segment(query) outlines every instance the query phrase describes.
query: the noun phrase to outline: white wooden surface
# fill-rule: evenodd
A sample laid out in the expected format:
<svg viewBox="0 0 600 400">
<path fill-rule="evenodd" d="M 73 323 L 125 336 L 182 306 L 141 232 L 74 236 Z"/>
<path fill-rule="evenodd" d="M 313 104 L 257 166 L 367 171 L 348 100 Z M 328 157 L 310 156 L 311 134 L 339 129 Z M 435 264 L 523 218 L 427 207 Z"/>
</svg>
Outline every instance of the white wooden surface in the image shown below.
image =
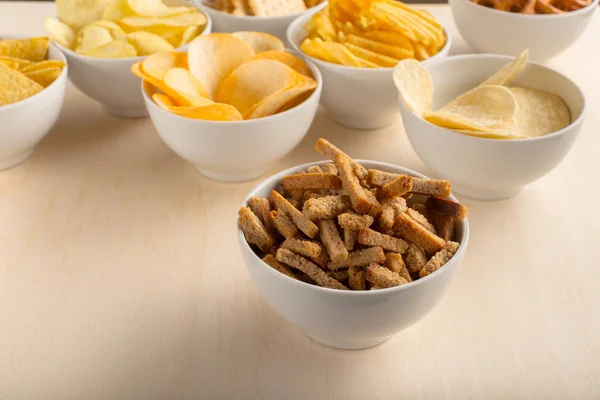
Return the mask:
<svg viewBox="0 0 600 400">
<path fill-rule="evenodd" d="M 271 311 L 251 286 L 235 241 L 236 210 L 255 182 L 234 185 L 217 183 L 204 178 L 161 143 L 149 120 L 118 119 L 102 114 L 98 105 L 69 86 L 62 117 L 28 162 L 0 174 L 0 399 L 389 399 L 393 398 L 430 399 L 600 399 L 600 269 L 598 265 L 600 173 L 598 165 L 600 80 L 597 40 L 600 35 L 600 14 L 596 14 L 584 38 L 550 65 L 567 74 L 583 87 L 589 102 L 589 113 L 580 139 L 561 166 L 510 201 L 490 203 L 469 201 L 472 236 L 465 262 L 444 301 L 429 316 L 384 345 L 365 351 L 338 351 L 318 345 Z M 311 146 L 322 135 L 357 157 L 387 161 L 430 173 L 410 148 L 400 123 L 376 132 L 353 131 L 335 125 L 321 109 L 307 138 L 277 169 L 318 159 Z M 0 31 L 35 35 L 44 34 L 43 20 L 55 13 L 51 3 L 4 2 L 0 4 Z M 447 6 L 426 6 L 454 34 L 454 53 L 468 51 L 453 25 Z"/>
</svg>

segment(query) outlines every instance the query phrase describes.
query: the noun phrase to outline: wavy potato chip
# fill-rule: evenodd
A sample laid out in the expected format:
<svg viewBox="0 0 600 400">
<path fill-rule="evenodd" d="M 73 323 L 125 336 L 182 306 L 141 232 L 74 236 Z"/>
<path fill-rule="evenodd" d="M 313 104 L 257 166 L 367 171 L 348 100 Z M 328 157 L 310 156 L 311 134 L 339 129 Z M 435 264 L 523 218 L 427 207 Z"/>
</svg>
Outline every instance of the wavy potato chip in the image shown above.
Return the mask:
<svg viewBox="0 0 600 400">
<path fill-rule="evenodd" d="M 396 65 L 399 60 L 394 58 L 389 57 L 385 55 L 377 53 L 356 45 L 352 43 L 347 42 L 343 44 L 349 51 L 361 60 L 365 60 L 379 67 L 392 67 Z"/>
<path fill-rule="evenodd" d="M 113 0 L 108 3 L 102 14 L 101 20 L 115 21 L 119 20 L 123 18 L 136 15 L 129 5 L 127 0 Z"/>
<path fill-rule="evenodd" d="M 63 46 L 69 48 L 74 44 L 76 34 L 75 30 L 68 25 L 55 18 L 47 18 L 45 21 L 45 27 L 49 34 L 51 39 Z"/>
<path fill-rule="evenodd" d="M 59 19 L 73 28 L 78 29 L 96 20 L 101 19 L 104 11 L 110 0 L 56 0 L 56 6 Z"/>
<path fill-rule="evenodd" d="M 251 47 L 245 42 L 240 39 L 228 34 L 219 33 L 206 36 L 201 36 L 196 39 L 190 44 L 188 54 L 189 69 L 192 74 L 206 89 L 210 99 L 214 99 L 223 79 L 227 76 L 237 67 L 255 55 Z"/>
<path fill-rule="evenodd" d="M 77 39 L 76 52 L 84 54 L 113 41 L 113 38 L 109 30 L 103 27 L 99 26 L 88 25 L 84 28 L 78 33 L 79 38 Z"/>
<path fill-rule="evenodd" d="M 266 51 L 257 54 L 248 61 L 260 59 L 266 59 L 275 60 L 283 63 L 290 67 L 299 73 L 306 76 L 313 77 L 311 70 L 305 62 L 299 58 L 289 53 L 281 51 Z"/>
<path fill-rule="evenodd" d="M 49 42 L 49 38 L 45 37 L 34 37 L 36 38 L 18 39 L 14 39 L 0 40 L 0 56 L 4 57 L 19 58 L 34 62 L 45 60 L 48 52 Z"/>
<path fill-rule="evenodd" d="M 20 72 L 10 68 L 5 65 L 0 63 L 0 106 L 14 103 L 28 98 L 38 93 L 43 90 L 43 86 L 39 85 L 37 82 L 33 81 Z"/>
<path fill-rule="evenodd" d="M 346 36 L 345 41 L 346 42 L 371 51 L 397 60 L 408 58 L 414 56 L 414 51 L 412 47 L 408 48 L 400 46 L 391 45 L 383 43 L 351 34 L 351 35 Z"/>
<path fill-rule="evenodd" d="M 187 13 L 173 16 L 174 17 L 164 18 L 144 17 L 136 16 L 126 17 L 120 20 L 120 24 L 131 29 L 136 29 L 152 27 L 166 27 L 166 29 L 173 27 L 184 27 L 202 25 L 206 25 L 206 17 L 201 13 Z"/>
<path fill-rule="evenodd" d="M 21 71 L 26 77 L 36 82 L 45 88 L 54 82 L 60 75 L 62 71 L 62 67 L 48 67 L 50 68 L 41 69 L 26 71 Z"/>
<path fill-rule="evenodd" d="M 138 16 L 147 17 L 170 17 L 194 11 L 194 9 L 189 7 L 169 7 L 160 0 L 128 0 L 128 5 Z"/>
<path fill-rule="evenodd" d="M 127 34 L 126 40 L 136 48 L 137 53 L 139 56 L 150 55 L 155 53 L 173 50 L 173 45 L 163 38 L 157 35 L 148 32 L 138 31 Z"/>
<path fill-rule="evenodd" d="M 407 108 L 414 113 L 420 116 L 427 112 L 431 112 L 433 101 L 433 83 L 431 75 L 426 67 L 419 62 L 413 59 L 407 59 L 399 62 L 393 72 L 393 79 L 403 101 Z"/>
<path fill-rule="evenodd" d="M 135 57 L 137 56 L 137 52 L 134 46 L 127 42 L 117 40 L 113 40 L 105 44 L 82 53 L 84 55 L 102 58 L 124 58 Z"/>
<path fill-rule="evenodd" d="M 512 132 L 517 136 L 538 137 L 558 131 L 568 126 L 571 122 L 571 117 L 569 109 L 561 98 L 548 92 L 536 89 L 517 87 L 511 87 L 510 90 L 514 96 L 518 105 L 515 120 L 515 128 Z"/>
<path fill-rule="evenodd" d="M 302 42 L 300 47 L 303 52 L 308 55 L 315 58 L 325 61 L 333 63 L 337 63 L 337 59 L 333 55 L 326 51 L 322 44 L 324 41 L 320 38 L 307 39 Z"/>
<path fill-rule="evenodd" d="M 248 44 L 253 50 L 257 54 L 262 52 L 271 51 L 284 51 L 284 46 L 282 41 L 276 37 L 272 35 L 260 32 L 255 32 L 241 31 L 239 32 L 232 33 L 233 36 L 238 38 L 242 40 Z"/>
<path fill-rule="evenodd" d="M 171 68 L 164 74 L 163 79 L 164 84 L 183 97 L 192 106 L 204 106 L 213 102 L 207 98 L 207 91 L 198 80 L 193 77 L 189 70 L 182 68 Z"/>
<path fill-rule="evenodd" d="M 513 81 L 517 79 L 525 67 L 527 63 L 529 54 L 528 50 L 524 50 L 521 54 L 512 61 L 508 63 L 490 77 L 480 84 L 479 86 L 490 85 L 510 85 Z"/>
</svg>

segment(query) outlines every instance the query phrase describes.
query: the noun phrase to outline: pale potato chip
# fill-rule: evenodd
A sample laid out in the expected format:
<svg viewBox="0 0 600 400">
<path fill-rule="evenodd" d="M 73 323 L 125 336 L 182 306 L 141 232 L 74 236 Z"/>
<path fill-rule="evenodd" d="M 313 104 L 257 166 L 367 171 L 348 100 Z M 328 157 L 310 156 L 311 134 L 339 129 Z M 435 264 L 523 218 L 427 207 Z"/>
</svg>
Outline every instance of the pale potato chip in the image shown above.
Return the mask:
<svg viewBox="0 0 600 400">
<path fill-rule="evenodd" d="M 406 107 L 414 113 L 420 116 L 424 113 L 431 112 L 433 101 L 433 81 L 428 69 L 419 62 L 413 59 L 407 59 L 399 62 L 393 72 L 393 79 L 395 84 Z"/>
<path fill-rule="evenodd" d="M 106 20 L 99 20 L 94 22 L 89 26 L 97 26 L 102 27 L 108 30 L 114 40 L 118 40 L 125 41 L 127 40 L 127 34 L 119 25 L 114 22 Z"/>
<path fill-rule="evenodd" d="M 85 54 L 97 48 L 113 41 L 113 38 L 109 30 L 103 27 L 98 26 L 88 25 L 80 31 L 78 43 L 75 51 L 79 53 Z"/>
<path fill-rule="evenodd" d="M 365 60 L 379 67 L 393 67 L 397 64 L 399 60 L 388 56 L 371 51 L 348 42 L 342 44 L 353 54 L 360 59 Z"/>
<path fill-rule="evenodd" d="M 129 5 L 127 0 L 111 0 L 107 5 L 102 14 L 102 20 L 117 21 L 130 16 L 135 16 L 136 14 Z"/>
<path fill-rule="evenodd" d="M 195 37 L 199 36 L 204 30 L 204 26 L 199 25 L 197 26 L 190 26 L 186 28 L 185 29 L 181 36 L 181 38 L 179 41 L 179 45 L 175 47 L 183 46 L 187 44 L 192 41 Z"/>
<path fill-rule="evenodd" d="M 159 18 L 135 16 L 123 18 L 119 21 L 122 26 L 128 27 L 131 29 L 136 29 L 152 27 L 166 27 L 166 29 L 173 27 L 184 27 L 202 25 L 206 25 L 206 17 L 202 14 L 198 12 L 186 13 L 167 18 Z"/>
<path fill-rule="evenodd" d="M 164 84 L 185 98 L 189 103 L 189 105 L 196 106 L 203 106 L 212 103 L 212 101 L 207 99 L 207 91 L 202 85 L 187 69 L 181 68 L 171 68 L 164 74 L 163 79 Z"/>
<path fill-rule="evenodd" d="M 175 107 L 176 105 L 171 98 L 164 94 L 160 93 L 156 93 L 152 95 L 152 98 L 156 104 L 157 104 L 164 109 L 168 111 L 170 107 Z"/>
<path fill-rule="evenodd" d="M 299 73 L 306 76 L 313 77 L 311 70 L 305 62 L 299 58 L 289 53 L 282 51 L 266 51 L 257 54 L 248 61 L 259 59 L 269 59 L 279 61 L 287 65 Z"/>
<path fill-rule="evenodd" d="M 515 80 L 516 80 L 525 67 L 527 63 L 529 54 L 528 50 L 524 50 L 521 54 L 512 61 L 508 63 L 490 77 L 480 84 L 480 86 L 489 85 L 504 85 L 508 86 Z"/>
<path fill-rule="evenodd" d="M 171 44 L 175 48 L 179 47 L 183 37 L 184 32 L 188 28 L 180 27 L 176 28 L 164 29 L 167 27 L 150 27 L 143 29 L 144 32 L 148 32 L 156 35 L 161 37 Z"/>
<path fill-rule="evenodd" d="M 194 40 L 189 46 L 188 57 L 189 69 L 192 74 L 206 89 L 210 99 L 214 99 L 217 91 L 223 80 L 232 71 L 241 64 L 255 55 L 251 47 L 245 42 L 229 34 L 219 33 L 205 36 L 201 36 Z"/>
<path fill-rule="evenodd" d="M 47 18 L 45 22 L 45 27 L 49 34 L 52 40 L 67 48 L 71 48 L 75 40 L 75 30 L 71 27 L 55 18 Z"/>
<path fill-rule="evenodd" d="M 45 88 L 55 81 L 60 75 L 62 71 L 62 67 L 50 67 L 45 69 L 40 69 L 28 71 L 21 71 L 26 77 L 36 82 Z"/>
<path fill-rule="evenodd" d="M 14 103 L 28 98 L 43 90 L 42 86 L 28 78 L 20 72 L 12 69 L 3 64 L 0 63 L 0 106 Z"/>
<path fill-rule="evenodd" d="M 499 129 L 489 128 L 479 124 L 461 115 L 448 112 L 438 111 L 426 112 L 422 114 L 422 118 L 431 123 L 442 128 L 454 130 L 459 132 L 463 131 L 468 132 L 480 132 L 481 134 L 485 134 L 510 135 L 511 129 Z"/>
<path fill-rule="evenodd" d="M 257 54 L 262 52 L 274 50 L 277 51 L 284 51 L 284 46 L 282 41 L 276 37 L 272 35 L 260 32 L 251 32 L 243 31 L 233 33 L 232 35 L 242 40 L 248 44 Z"/>
<path fill-rule="evenodd" d="M 168 7 L 160 0 L 128 0 L 128 5 L 138 16 L 147 17 L 169 17 L 191 12 L 197 12 L 197 10 L 191 7 Z"/>
<path fill-rule="evenodd" d="M 0 40 L 0 56 L 5 57 L 18 58 L 36 62 L 46 59 L 49 45 L 49 39 L 46 37 L 36 37 L 36 38 Z"/>
<path fill-rule="evenodd" d="M 82 52 L 82 54 L 89 56 L 104 58 L 124 58 L 135 57 L 137 56 L 137 52 L 134 46 L 127 42 L 123 41 L 113 40 L 103 45 L 90 50 L 86 52 Z"/>
<path fill-rule="evenodd" d="M 138 31 L 127 34 L 127 41 L 134 46 L 139 56 L 149 55 L 154 53 L 173 50 L 174 46 L 161 37 L 151 33 L 142 31 Z"/>
<path fill-rule="evenodd" d="M 529 137 L 521 135 L 517 135 L 511 132 L 501 131 L 489 133 L 477 131 L 469 130 L 453 129 L 455 132 L 468 135 L 473 136 L 480 138 L 494 139 L 509 140 L 513 140 L 526 139 Z"/>
<path fill-rule="evenodd" d="M 56 6 L 59 19 L 70 26 L 75 29 L 79 29 L 88 24 L 94 21 L 101 19 L 105 8 L 109 4 L 110 0 L 56 0 Z"/>
<path fill-rule="evenodd" d="M 511 87 L 510 90 L 514 96 L 518 105 L 516 113 L 515 126 L 512 133 L 518 136 L 537 137 L 556 132 L 568 126 L 571 122 L 571 117 L 569 109 L 561 98 L 555 95 L 542 90 L 517 87 Z"/>
</svg>

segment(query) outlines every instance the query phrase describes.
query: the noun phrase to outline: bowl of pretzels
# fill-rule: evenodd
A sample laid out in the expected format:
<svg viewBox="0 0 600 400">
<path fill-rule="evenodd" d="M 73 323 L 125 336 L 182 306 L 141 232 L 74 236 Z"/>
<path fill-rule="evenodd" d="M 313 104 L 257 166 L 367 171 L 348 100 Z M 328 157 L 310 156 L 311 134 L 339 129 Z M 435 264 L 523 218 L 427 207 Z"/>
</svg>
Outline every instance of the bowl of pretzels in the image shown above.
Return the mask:
<svg viewBox="0 0 600 400">
<path fill-rule="evenodd" d="M 529 49 L 531 60 L 538 62 L 546 62 L 568 49 L 584 33 L 593 13 L 597 7 L 599 0 L 449 0 L 453 17 L 459 31 L 467 43 L 477 52 L 510 55 L 518 54 L 523 48 Z"/>
</svg>

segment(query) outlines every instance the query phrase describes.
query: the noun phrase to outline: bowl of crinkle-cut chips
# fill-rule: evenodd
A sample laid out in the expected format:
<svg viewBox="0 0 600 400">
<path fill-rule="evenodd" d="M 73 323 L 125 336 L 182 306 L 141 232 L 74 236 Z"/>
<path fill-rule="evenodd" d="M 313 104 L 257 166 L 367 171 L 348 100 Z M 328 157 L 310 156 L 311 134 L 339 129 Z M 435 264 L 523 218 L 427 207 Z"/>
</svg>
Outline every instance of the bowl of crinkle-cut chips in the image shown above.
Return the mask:
<svg viewBox="0 0 600 400">
<path fill-rule="evenodd" d="M 325 84 L 321 103 L 335 122 L 355 129 L 377 129 L 397 121 L 397 94 L 392 84 L 392 69 L 400 61 L 406 59 L 426 60 L 444 57 L 448 54 L 451 43 L 449 34 L 434 17 L 427 12 L 394 0 L 332 0 L 300 16 L 288 27 L 287 37 L 294 50 L 317 65 L 323 75 Z"/>
<path fill-rule="evenodd" d="M 46 28 L 51 38 L 65 54 L 70 66 L 69 78 L 80 91 L 100 103 L 105 111 L 112 115 L 124 117 L 143 117 L 147 115 L 138 81 L 130 72 L 132 65 L 155 53 L 165 51 L 184 50 L 189 42 L 201 35 L 210 33 L 211 22 L 208 16 L 191 5 L 168 6 L 159 0 L 56 0 L 57 17 L 46 19 Z"/>
<path fill-rule="evenodd" d="M 33 151 L 36 145 L 52 128 L 62 108 L 67 77 L 67 64 L 64 55 L 55 47 L 50 45 L 50 39 L 46 37 L 25 38 L 17 35 L 1 35 L 0 41 L 0 170 L 11 168 L 25 160 Z"/>
<path fill-rule="evenodd" d="M 274 36 L 260 32 L 215 33 L 197 38 L 189 46 L 188 52 L 163 52 L 154 54 L 133 65 L 132 73 L 143 80 L 143 95 L 152 121 L 162 139 L 180 156 L 195 165 L 202 174 L 214 179 L 226 181 L 242 181 L 256 178 L 269 170 L 275 162 L 292 150 L 307 133 L 318 107 L 322 85 L 321 75 L 315 66 L 284 50 L 284 44 Z"/>
</svg>

